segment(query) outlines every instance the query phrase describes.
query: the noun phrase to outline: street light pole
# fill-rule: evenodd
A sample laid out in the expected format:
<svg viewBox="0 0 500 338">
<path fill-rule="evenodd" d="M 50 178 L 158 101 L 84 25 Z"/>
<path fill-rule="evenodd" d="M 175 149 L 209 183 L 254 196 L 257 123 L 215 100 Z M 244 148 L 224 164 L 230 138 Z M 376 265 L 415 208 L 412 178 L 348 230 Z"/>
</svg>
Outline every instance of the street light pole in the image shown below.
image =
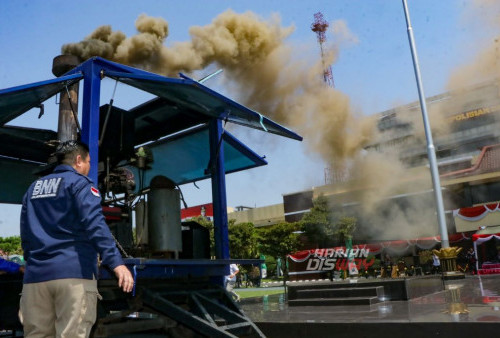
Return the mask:
<svg viewBox="0 0 500 338">
<path fill-rule="evenodd" d="M 407 0 L 402 0 L 405 13 L 408 35 L 412 56 L 416 80 L 418 89 L 421 108 L 427 144 L 427 151 L 430 167 L 435 197 L 438 220 L 441 238 L 441 248 L 449 248 L 449 243 L 448 235 L 444 211 L 444 207 L 439 174 L 437 164 L 435 149 L 433 142 L 431 130 L 428 117 L 424 92 L 422 84 L 417 53 L 407 4 Z"/>
</svg>

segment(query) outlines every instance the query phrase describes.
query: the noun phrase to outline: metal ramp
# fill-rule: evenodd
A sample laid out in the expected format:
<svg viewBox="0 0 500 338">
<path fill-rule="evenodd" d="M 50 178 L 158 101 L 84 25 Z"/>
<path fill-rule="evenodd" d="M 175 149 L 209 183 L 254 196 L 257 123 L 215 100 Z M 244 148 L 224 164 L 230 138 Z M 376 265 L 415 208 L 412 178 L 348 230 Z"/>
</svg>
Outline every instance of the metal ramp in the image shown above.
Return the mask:
<svg viewBox="0 0 500 338">
<path fill-rule="evenodd" d="M 234 303 L 229 294 L 222 288 L 218 286 L 203 286 L 196 288 L 191 287 L 186 289 L 186 284 L 181 288 L 164 287 L 166 285 L 158 285 L 154 286 L 141 286 L 137 288 L 136 296 L 124 298 L 122 293 L 114 288 L 100 288 L 99 291 L 103 297 L 98 318 L 91 337 L 132 337 L 136 335 L 142 337 L 266 337 L 259 329 L 241 310 L 238 305 Z"/>
</svg>

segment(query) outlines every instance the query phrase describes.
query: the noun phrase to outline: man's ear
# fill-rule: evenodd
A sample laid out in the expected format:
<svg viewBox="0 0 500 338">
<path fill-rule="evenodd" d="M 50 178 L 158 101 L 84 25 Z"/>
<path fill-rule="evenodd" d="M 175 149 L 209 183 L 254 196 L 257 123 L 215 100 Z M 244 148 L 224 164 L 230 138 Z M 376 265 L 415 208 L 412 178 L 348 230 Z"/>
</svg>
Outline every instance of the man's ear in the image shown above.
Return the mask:
<svg viewBox="0 0 500 338">
<path fill-rule="evenodd" d="M 76 157 L 75 162 L 76 165 L 80 165 L 82 161 L 82 159 L 81 155 L 78 154 Z"/>
</svg>

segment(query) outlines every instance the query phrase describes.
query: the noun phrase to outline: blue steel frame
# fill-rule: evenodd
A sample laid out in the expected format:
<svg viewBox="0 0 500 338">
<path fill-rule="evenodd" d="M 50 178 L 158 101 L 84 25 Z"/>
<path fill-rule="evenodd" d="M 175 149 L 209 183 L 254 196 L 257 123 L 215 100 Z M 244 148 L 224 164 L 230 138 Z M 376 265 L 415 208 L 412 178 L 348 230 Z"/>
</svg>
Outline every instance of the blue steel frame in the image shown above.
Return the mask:
<svg viewBox="0 0 500 338">
<path fill-rule="evenodd" d="M 191 275 L 201 274 L 210 276 L 215 283 L 223 285 L 223 276 L 228 274 L 229 268 L 229 263 L 243 263 L 242 260 L 229 260 L 229 242 L 224 160 L 224 153 L 221 141 L 223 134 L 222 120 L 218 118 L 212 118 L 209 123 L 210 163 L 213 205 L 214 209 L 215 247 L 217 262 L 207 260 L 203 262 L 195 261 L 149 260 L 125 259 L 126 264 L 132 269 L 135 278 L 143 275 L 136 270 L 149 271 L 147 277 L 183 277 L 186 273 L 186 269 L 191 269 Z M 82 72 L 84 76 L 82 118 L 82 141 L 88 144 L 90 152 L 91 164 L 89 176 L 93 181 L 97 183 L 97 175 L 99 127 L 99 115 L 101 80 L 105 70 L 112 71 L 114 67 L 109 68 L 107 64 L 102 62 L 97 58 L 92 58 L 66 74 Z M 148 76 L 152 74 L 124 66 L 123 69 L 128 69 Z M 244 260 L 248 264 L 260 264 L 263 260 Z M 107 278 L 106 272 L 101 277 Z"/>
<path fill-rule="evenodd" d="M 216 259 L 229 259 L 228 221 L 227 214 L 227 207 L 225 177 L 224 158 L 224 152 L 221 144 L 223 132 L 222 121 L 214 118 L 209 123 L 210 160 L 211 166 L 212 195 L 214 210 L 215 244 Z M 84 76 L 82 118 L 82 141 L 89 146 L 91 162 L 89 177 L 97 184 L 98 162 L 99 118 L 101 75 L 105 68 L 94 62 L 87 61 L 80 66 Z"/>
<path fill-rule="evenodd" d="M 210 162 L 212 190 L 214 225 L 215 250 L 217 259 L 229 259 L 229 253 L 228 228 L 227 209 L 227 204 L 225 178 L 224 161 L 224 153 L 222 143 L 223 132 L 222 121 L 217 119 L 212 119 L 209 123 Z"/>
<path fill-rule="evenodd" d="M 97 185 L 98 179 L 98 152 L 99 130 L 99 114 L 100 100 L 101 80 L 100 75 L 102 68 L 93 62 L 86 62 L 81 65 L 84 76 L 82 115 L 82 128 L 81 137 L 82 141 L 88 145 L 90 153 L 90 169 L 89 176 Z"/>
</svg>

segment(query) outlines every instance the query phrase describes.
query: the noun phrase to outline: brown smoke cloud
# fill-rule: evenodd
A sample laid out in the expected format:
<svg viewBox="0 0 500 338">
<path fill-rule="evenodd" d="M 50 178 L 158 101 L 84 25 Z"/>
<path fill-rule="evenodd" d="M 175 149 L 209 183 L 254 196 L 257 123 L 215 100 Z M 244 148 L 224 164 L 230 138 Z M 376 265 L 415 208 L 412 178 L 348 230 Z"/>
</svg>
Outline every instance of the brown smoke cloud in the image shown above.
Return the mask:
<svg viewBox="0 0 500 338">
<path fill-rule="evenodd" d="M 351 45 L 352 44 L 358 44 L 359 40 L 357 36 L 351 32 L 346 21 L 344 20 L 334 20 L 330 26 L 336 43 L 340 45 L 345 44 Z"/>
<path fill-rule="evenodd" d="M 489 81 L 499 81 L 500 67 L 500 34 L 491 32 L 500 32 L 500 2 L 493 0 L 473 0 L 466 9 L 464 16 L 464 21 L 472 26 L 475 22 L 479 31 L 478 36 L 484 36 L 488 38 L 485 42 L 479 38 L 475 41 L 468 41 L 463 47 L 469 51 L 472 50 L 477 52 L 473 59 L 454 70 L 449 79 L 448 88 L 453 91 L 457 92 L 456 98 L 460 96 L 465 87 L 478 83 Z M 478 21 L 481 24 L 477 25 Z"/>
<path fill-rule="evenodd" d="M 378 238 L 386 239 L 409 238 L 437 234 L 437 222 L 432 193 L 425 192 L 432 189 L 428 167 L 421 167 L 410 170 L 400 162 L 398 156 L 408 148 L 404 145 L 377 153 L 371 152 L 356 163 L 354 176 L 365 186 L 373 186 L 373 182 L 379 182 L 376 189 L 366 190 L 359 198 L 365 219 L 369 219 L 373 226 L 368 232 Z M 500 35 L 490 33 L 500 31 L 500 3 L 495 0 L 473 0 L 465 6 L 463 23 L 467 30 L 476 25 L 475 35 L 479 37 L 488 36 L 488 41 L 476 40 L 467 41 L 463 45 L 464 49 L 477 51 L 470 61 L 466 62 L 452 71 L 449 78 L 446 96 L 434 102 L 427 102 L 430 123 L 435 141 L 442 135 L 448 134 L 452 125 L 448 117 L 477 108 L 485 108 L 490 107 L 492 92 L 483 90 L 471 91 L 471 86 L 481 83 L 491 82 L 499 86 L 500 62 Z M 419 147 L 424 151 L 426 144 L 420 105 L 396 107 L 395 111 L 400 121 L 412 123 L 414 136 L 413 147 Z M 380 212 L 386 202 L 383 197 L 420 192 L 422 196 L 427 196 L 427 200 L 410 197 L 411 207 L 402 207 L 395 203 L 390 204 L 390 208 L 385 208 L 383 213 Z M 375 134 L 375 140 L 394 139 L 398 136 L 398 130 Z M 415 179 L 408 179 L 413 175 Z M 369 170 L 364 169 L 368 166 Z"/>
<path fill-rule="evenodd" d="M 474 39 L 463 44 L 464 51 L 463 55 L 467 55 L 470 50 L 478 52 L 469 60 L 464 60 L 463 64 L 452 71 L 449 77 L 446 89 L 447 94 L 445 98 L 440 99 L 436 102 L 428 102 L 429 117 L 434 137 L 449 133 L 452 125 L 448 117 L 452 115 L 475 109 L 488 107 L 491 103 L 487 102 L 492 99 L 490 93 L 480 91 L 472 92 L 471 88 L 475 85 L 490 82 L 500 86 L 500 38 L 499 34 L 485 34 L 500 31 L 500 2 L 493 0 L 474 0 L 464 5 L 462 24 L 468 30 L 476 30 L 475 35 L 479 37 L 486 36 L 495 36 L 485 41 L 480 38 Z M 403 120 L 413 124 L 418 141 L 425 144 L 425 137 L 420 109 L 416 110 L 406 109 L 406 107 L 400 107 L 398 112 Z"/>
<path fill-rule="evenodd" d="M 398 152 L 393 150 L 385 151 L 372 151 L 358 157 L 354 160 L 353 173 L 356 183 L 362 189 L 357 200 L 359 204 L 358 210 L 365 224 L 364 236 L 381 240 L 407 239 L 435 235 L 437 231 L 437 220 L 431 191 L 432 186 L 428 167 L 409 168 L 400 161 Z"/>
<path fill-rule="evenodd" d="M 168 23 L 163 19 L 141 15 L 135 23 L 138 33 L 130 38 L 118 31 L 113 31 L 110 26 L 101 26 L 81 42 L 67 44 L 62 47 L 62 53 L 77 55 L 84 59 L 94 56 L 101 56 L 108 59 L 168 76 L 175 76 L 180 72 L 192 73 L 214 64 L 224 69 L 233 91 L 244 104 L 299 132 L 312 151 L 320 153 L 327 163 L 341 161 L 356 154 L 368 140 L 371 129 L 368 123 L 360 123 L 358 116 L 352 111 L 348 97 L 339 91 L 326 87 L 322 79 L 322 65 L 320 59 L 312 60 L 304 60 L 294 56 L 302 52 L 286 43 L 286 39 L 293 31 L 293 27 L 282 27 L 277 15 L 266 22 L 251 12 L 239 14 L 229 10 L 217 16 L 209 25 L 190 27 L 191 41 L 173 43 L 170 48 L 164 44 L 168 36 Z M 333 62 L 336 56 L 334 51 L 327 53 L 328 62 Z M 349 33 L 345 24 L 340 26 L 344 35 Z"/>
<path fill-rule="evenodd" d="M 325 162 L 336 170 L 348 172 L 349 178 L 361 187 L 363 192 L 357 199 L 363 206 L 364 211 L 373 226 L 381 223 L 381 227 L 373 227 L 370 231 L 377 231 L 384 240 L 395 235 L 405 238 L 435 233 L 437 226 L 434 210 L 417 205 L 412 208 L 393 208 L 389 214 L 379 214 L 379 208 L 384 198 L 401 193 L 426 189 L 430 186 L 430 176 L 427 168 L 423 171 L 424 185 L 419 181 L 411 188 L 408 169 L 400 162 L 397 153 L 363 153 L 363 147 L 374 140 L 374 134 L 376 118 L 367 118 L 353 110 L 348 96 L 337 90 L 326 86 L 322 79 L 323 67 L 319 56 L 313 60 L 301 58 L 304 51 L 287 43 L 287 39 L 293 31 L 293 27 L 282 27 L 278 16 L 265 21 L 250 12 L 239 14 L 229 10 L 217 16 L 209 25 L 190 27 L 191 41 L 173 43 L 170 47 L 164 46 L 168 35 L 168 25 L 165 20 L 142 15 L 136 21 L 137 34 L 129 37 L 118 31 L 113 31 L 110 26 L 101 26 L 81 42 L 67 44 L 62 47 L 62 53 L 77 55 L 84 59 L 94 56 L 101 56 L 108 59 L 168 76 L 175 76 L 179 72 L 191 73 L 213 65 L 225 69 L 224 75 L 237 99 L 246 105 L 295 130 L 302 135 L 310 151 L 321 154 Z M 357 37 L 350 32 L 345 22 L 339 21 L 331 25 L 338 43 L 358 43 Z M 336 61 L 338 50 L 334 48 L 325 51 L 326 64 Z M 421 119 L 416 118 L 414 122 L 421 124 Z"/>
<path fill-rule="evenodd" d="M 458 59 L 462 55 L 468 55 L 471 50 L 477 52 L 471 60 L 463 60 L 463 64 L 452 71 L 446 87 L 447 97 L 434 102 L 427 102 L 428 114 L 434 137 L 449 133 L 451 125 L 448 118 L 450 115 L 488 106 L 488 95 L 478 92 L 476 97 L 471 96 L 471 86 L 487 82 L 496 82 L 499 86 L 500 62 L 500 35 L 486 33 L 498 32 L 500 28 L 500 2 L 493 0 L 474 0 L 463 4 L 464 8 L 461 22 L 465 30 L 476 30 L 475 34 L 477 38 L 463 42 L 463 53 L 458 53 Z M 425 144 L 425 137 L 420 107 L 411 107 L 401 106 L 396 109 L 400 120 L 413 124 L 418 143 Z M 487 41 L 482 40 L 482 36 L 489 36 Z"/>
</svg>

